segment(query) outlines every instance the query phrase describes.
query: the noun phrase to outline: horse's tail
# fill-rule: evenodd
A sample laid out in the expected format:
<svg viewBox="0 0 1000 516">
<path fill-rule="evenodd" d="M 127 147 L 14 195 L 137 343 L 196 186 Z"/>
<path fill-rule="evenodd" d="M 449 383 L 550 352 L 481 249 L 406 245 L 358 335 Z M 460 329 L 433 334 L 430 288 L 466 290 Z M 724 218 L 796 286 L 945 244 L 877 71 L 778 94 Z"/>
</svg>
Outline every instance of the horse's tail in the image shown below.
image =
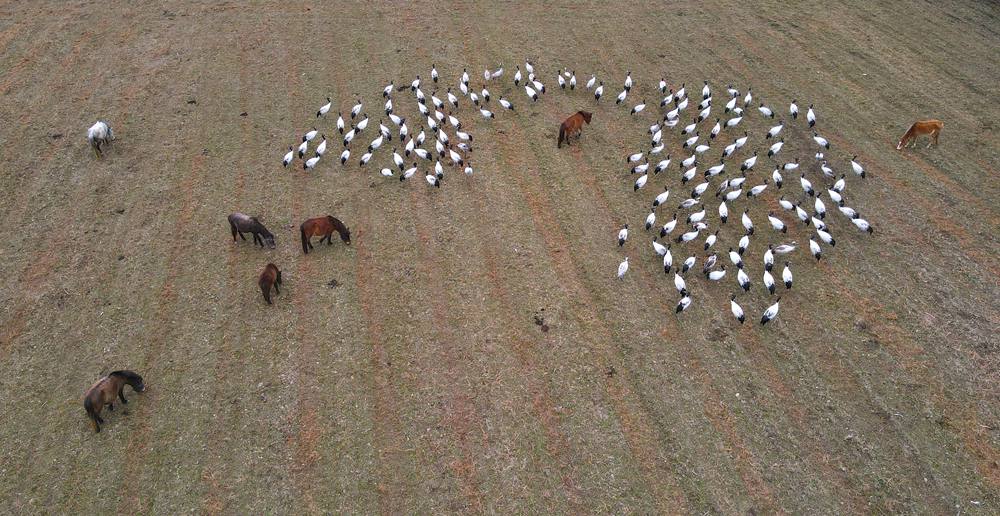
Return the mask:
<svg viewBox="0 0 1000 516">
<path fill-rule="evenodd" d="M 301 225 L 300 228 L 301 243 L 304 254 L 308 254 L 308 238 L 304 229 L 304 225 Z"/>
<path fill-rule="evenodd" d="M 84 406 L 88 416 L 91 420 L 96 432 L 100 432 L 100 424 L 98 419 L 98 415 L 93 402 L 89 395 L 84 398 Z"/>
<path fill-rule="evenodd" d="M 282 278 L 281 271 L 279 270 L 277 270 L 276 279 L 276 283 L 279 285 L 283 284 L 282 283 Z"/>
<path fill-rule="evenodd" d="M 561 143 L 564 141 L 565 137 L 565 124 L 562 124 L 560 127 L 557 144 L 557 148 L 561 148 Z"/>
</svg>

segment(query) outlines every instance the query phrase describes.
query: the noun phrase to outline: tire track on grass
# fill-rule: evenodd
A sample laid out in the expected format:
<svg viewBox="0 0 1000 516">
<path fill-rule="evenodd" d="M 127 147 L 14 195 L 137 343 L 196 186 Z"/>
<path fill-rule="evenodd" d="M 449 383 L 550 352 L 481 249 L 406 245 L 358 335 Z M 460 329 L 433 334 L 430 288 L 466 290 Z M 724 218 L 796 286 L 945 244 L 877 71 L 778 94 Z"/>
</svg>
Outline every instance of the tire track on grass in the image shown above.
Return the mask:
<svg viewBox="0 0 1000 516">
<path fill-rule="evenodd" d="M 567 299 L 579 299 L 577 319 L 582 328 L 597 336 L 592 341 L 594 350 L 600 355 L 596 368 L 601 371 L 609 364 L 617 364 L 621 373 L 605 377 L 606 400 L 615 412 L 630 452 L 642 471 L 643 478 L 661 513 L 679 509 L 683 512 L 689 506 L 686 496 L 679 488 L 673 472 L 664 468 L 660 458 L 662 451 L 657 440 L 657 432 L 650 422 L 650 418 L 632 385 L 634 381 L 629 378 L 620 351 L 611 349 L 612 335 L 606 324 L 594 310 L 594 300 L 578 276 L 578 267 L 564 250 L 571 248 L 565 236 L 555 229 L 558 225 L 550 204 L 544 197 L 537 180 L 537 172 L 517 150 L 510 140 L 526 141 L 518 126 L 513 123 L 510 136 L 498 134 L 501 145 L 512 151 L 502 159 L 509 169 L 520 171 L 510 174 L 529 207 L 535 228 L 542 237 L 549 260 L 553 265 Z"/>
<path fill-rule="evenodd" d="M 761 343 L 757 332 L 752 327 L 742 326 L 741 339 L 757 372 L 761 373 L 771 392 L 777 395 L 780 407 L 786 409 L 797 432 L 807 448 L 809 461 L 815 466 L 823 470 L 824 478 L 836 482 L 843 495 L 847 495 L 854 512 L 860 512 L 865 504 L 855 496 L 849 496 L 852 492 L 848 483 L 842 472 L 836 470 L 819 451 L 825 447 L 808 429 L 810 425 L 806 416 L 806 409 L 798 402 L 785 382 L 782 375 L 775 366 L 776 359 Z M 602 214 L 610 235 L 616 230 L 614 220 L 628 220 L 626 216 L 612 209 L 589 164 L 584 160 L 579 147 L 571 147 L 570 153 L 575 161 L 575 169 L 586 188 L 595 198 L 595 205 Z M 695 371 L 703 384 L 712 384 L 715 399 L 722 400 L 711 378 L 715 375 L 699 369 Z M 642 273 L 646 291 L 663 291 L 662 285 L 651 279 L 643 268 Z M 662 307 L 666 320 L 675 321 L 672 307 L 664 303 Z M 616 123 L 617 119 L 609 117 L 614 127 L 611 134 L 625 134 L 621 126 Z M 753 479 L 753 475 L 748 473 L 746 477 L 756 483 L 764 481 Z M 762 472 L 762 467 L 758 465 L 754 469 Z M 622 148 L 623 155 L 628 154 L 627 149 Z M 750 453 L 744 449 L 740 453 Z M 751 468 L 748 463 L 744 468 Z"/>
<path fill-rule="evenodd" d="M 946 407 L 956 407 L 969 424 L 964 427 L 965 431 L 960 428 L 955 428 L 961 441 L 976 462 L 977 468 L 992 485 L 1000 485 L 1000 468 L 996 468 L 996 458 L 1000 454 L 988 441 L 989 437 L 983 431 L 975 411 L 957 400 L 945 400 L 935 399 L 934 404 L 939 412 L 947 413 Z M 996 263 L 969 246 L 970 237 L 959 225 L 948 222 L 921 196 L 903 184 L 897 177 L 883 169 L 881 177 L 888 178 L 897 191 L 905 192 L 932 220 L 954 231 L 953 235 L 963 252 L 996 275 L 997 269 Z M 924 360 L 919 360 L 919 368 L 906 368 L 908 374 L 915 378 L 921 378 L 929 383 L 932 391 L 940 393 L 946 392 L 943 383 L 933 373 L 933 368 L 928 366 Z M 911 359 L 916 360 L 916 356 L 927 353 L 920 347 L 904 349 L 901 341 L 890 339 L 896 345 L 888 347 L 896 358 L 905 364 Z M 825 131 L 825 135 L 831 141 L 851 151 L 850 145 L 838 133 Z M 885 323 L 890 319 L 883 319 L 878 322 L 897 334 L 905 333 L 902 327 L 894 323 Z M 849 298 L 854 296 L 838 279 L 834 279 L 840 294 Z M 847 309 L 853 311 L 857 317 L 865 318 L 865 314 L 857 308 L 862 305 L 852 303 Z M 917 449 L 897 425 L 892 426 L 913 449 Z M 730 61 L 729 66 L 746 77 L 746 69 Z M 862 153 L 858 153 L 870 165 L 878 162 Z M 915 164 L 934 170 L 931 165 L 914 160 Z M 968 193 L 959 188 L 952 193 Z M 935 177 L 943 176 L 939 172 L 935 172 Z M 970 197 L 972 203 L 979 203 Z M 746 37 L 738 37 L 741 42 Z M 913 337 L 912 342 L 920 342 Z M 758 53 L 757 60 L 762 57 Z M 779 68 L 785 68 L 779 63 Z M 855 382 L 861 384 L 855 377 Z M 926 465 L 922 465 L 926 471 Z"/>
</svg>

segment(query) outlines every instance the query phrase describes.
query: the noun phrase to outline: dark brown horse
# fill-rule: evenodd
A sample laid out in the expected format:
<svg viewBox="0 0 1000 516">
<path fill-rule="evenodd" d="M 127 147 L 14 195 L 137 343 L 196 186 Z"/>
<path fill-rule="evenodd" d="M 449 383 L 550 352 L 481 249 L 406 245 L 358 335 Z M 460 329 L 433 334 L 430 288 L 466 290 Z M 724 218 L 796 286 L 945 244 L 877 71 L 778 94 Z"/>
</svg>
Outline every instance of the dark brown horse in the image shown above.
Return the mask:
<svg viewBox="0 0 1000 516">
<path fill-rule="evenodd" d="M 259 285 L 265 300 L 269 305 L 272 304 L 270 295 L 270 291 L 273 285 L 276 294 L 281 294 L 278 286 L 282 284 L 282 280 L 281 271 L 272 263 L 268 263 L 259 277 Z"/>
<path fill-rule="evenodd" d="M 303 251 L 307 254 L 314 247 L 310 242 L 310 238 L 314 236 L 321 236 L 320 244 L 325 239 L 329 245 L 332 244 L 331 237 L 334 231 L 338 232 L 341 240 L 347 245 L 351 244 L 350 230 L 338 219 L 328 215 L 328 216 L 309 219 L 302 223 L 300 227 L 300 231 Z"/>
<path fill-rule="evenodd" d="M 128 404 L 123 392 L 125 384 L 131 386 L 135 392 L 144 392 L 145 388 L 142 377 L 134 372 L 126 370 L 117 370 L 100 379 L 84 394 L 84 407 L 94 426 L 96 432 L 100 432 L 100 424 L 105 421 L 99 416 L 103 408 L 107 405 L 109 411 L 113 411 L 113 404 L 117 396 L 123 404 Z"/>
<path fill-rule="evenodd" d="M 231 228 L 232 235 L 235 243 L 237 235 L 245 241 L 246 239 L 243 233 L 252 233 L 254 243 L 259 243 L 262 248 L 266 242 L 269 248 L 274 249 L 275 245 L 274 235 L 264 227 L 256 217 L 252 217 L 241 213 L 232 213 L 228 218 Z"/>
<path fill-rule="evenodd" d="M 568 144 L 571 137 L 575 136 L 579 137 L 582 132 L 582 128 L 585 122 L 590 125 L 592 113 L 583 111 L 579 111 L 565 120 L 560 126 L 557 147 L 560 148 L 563 141 Z"/>
</svg>

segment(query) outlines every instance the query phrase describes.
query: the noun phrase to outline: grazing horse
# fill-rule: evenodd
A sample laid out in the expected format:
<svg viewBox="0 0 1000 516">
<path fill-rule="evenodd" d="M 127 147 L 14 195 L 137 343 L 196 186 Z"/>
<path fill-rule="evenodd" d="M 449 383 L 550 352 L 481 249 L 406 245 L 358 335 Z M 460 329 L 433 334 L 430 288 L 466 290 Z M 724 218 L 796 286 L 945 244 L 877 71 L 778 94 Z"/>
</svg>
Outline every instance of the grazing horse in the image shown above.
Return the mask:
<svg viewBox="0 0 1000 516">
<path fill-rule="evenodd" d="M 278 286 L 282 284 L 282 280 L 281 271 L 272 263 L 268 263 L 259 277 L 259 285 L 265 300 L 269 305 L 272 304 L 270 295 L 270 291 L 273 285 L 276 294 L 281 294 Z"/>
<path fill-rule="evenodd" d="M 579 111 L 565 120 L 560 126 L 557 147 L 560 148 L 563 141 L 569 144 L 569 139 L 575 135 L 579 138 L 585 121 L 589 125 L 592 117 L 592 113 L 583 111 Z"/>
<path fill-rule="evenodd" d="M 107 121 L 99 120 L 87 130 L 87 138 L 90 145 L 95 154 L 99 159 L 102 155 L 101 144 L 110 146 L 111 142 L 115 139 L 113 131 Z"/>
<path fill-rule="evenodd" d="M 338 219 L 328 215 L 328 216 L 309 219 L 302 223 L 300 227 L 300 231 L 303 251 L 307 254 L 313 247 L 309 239 L 314 236 L 321 236 L 320 243 L 325 239 L 329 245 L 332 244 L 331 237 L 334 231 L 338 232 L 342 241 L 347 245 L 351 244 L 350 230 Z"/>
<path fill-rule="evenodd" d="M 265 228 L 256 217 L 252 217 L 241 213 L 233 213 L 228 217 L 234 242 L 236 241 L 237 233 L 244 241 L 246 239 L 243 233 L 252 233 L 254 243 L 258 243 L 264 248 L 265 241 L 271 250 L 276 248 L 275 244 L 274 235 Z"/>
<path fill-rule="evenodd" d="M 931 146 L 932 142 L 936 147 L 938 144 L 938 139 L 940 132 L 943 127 L 943 122 L 933 119 L 930 120 L 918 121 L 912 124 L 897 144 L 897 151 L 911 144 L 915 147 L 917 137 L 923 135 L 928 135 L 932 140 L 928 142 L 927 149 Z"/>
<path fill-rule="evenodd" d="M 113 404 L 117 396 L 123 404 L 128 404 L 123 392 L 125 384 L 130 385 L 135 392 L 145 392 L 145 387 L 142 377 L 134 372 L 126 370 L 117 370 L 100 379 L 84 394 L 84 407 L 94 426 L 95 432 L 101 432 L 100 424 L 105 421 L 99 416 L 103 408 L 107 405 L 109 411 L 113 411 Z"/>
</svg>

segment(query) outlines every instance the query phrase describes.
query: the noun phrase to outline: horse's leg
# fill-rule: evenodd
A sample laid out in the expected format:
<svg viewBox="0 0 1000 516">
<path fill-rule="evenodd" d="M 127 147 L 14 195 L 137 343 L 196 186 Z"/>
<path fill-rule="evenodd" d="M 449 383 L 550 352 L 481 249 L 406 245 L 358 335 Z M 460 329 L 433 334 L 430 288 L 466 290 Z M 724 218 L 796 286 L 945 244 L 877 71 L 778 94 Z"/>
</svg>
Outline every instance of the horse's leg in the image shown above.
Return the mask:
<svg viewBox="0 0 1000 516">
<path fill-rule="evenodd" d="M 118 396 L 123 404 L 127 404 L 127 400 L 124 396 L 124 385 L 119 389 Z"/>
<path fill-rule="evenodd" d="M 275 293 L 280 295 L 279 284 L 277 281 L 273 284 L 273 287 L 275 291 Z"/>
<path fill-rule="evenodd" d="M 114 409 L 113 404 L 113 400 L 111 403 L 110 401 L 107 405 L 109 411 L 113 411 Z"/>
</svg>

